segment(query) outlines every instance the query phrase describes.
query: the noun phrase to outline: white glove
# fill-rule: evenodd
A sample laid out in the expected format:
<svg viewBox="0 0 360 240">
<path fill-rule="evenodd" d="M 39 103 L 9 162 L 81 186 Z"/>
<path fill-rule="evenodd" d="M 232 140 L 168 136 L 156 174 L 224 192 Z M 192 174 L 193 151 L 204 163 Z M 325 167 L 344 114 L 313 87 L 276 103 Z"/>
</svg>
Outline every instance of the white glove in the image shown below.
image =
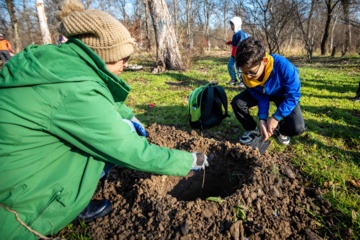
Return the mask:
<svg viewBox="0 0 360 240">
<path fill-rule="evenodd" d="M 194 152 L 192 153 L 191 153 L 193 158 L 193 162 L 191 170 L 195 170 L 196 171 L 202 169 L 204 169 L 209 166 L 209 164 L 207 160 L 208 159 L 206 155 L 202 153 Z"/>
<path fill-rule="evenodd" d="M 140 124 L 138 125 L 142 125 L 140 126 L 145 129 L 144 125 L 134 116 L 129 120 L 131 121 Z"/>
<path fill-rule="evenodd" d="M 134 116 L 133 116 L 131 120 L 130 120 L 134 126 L 138 135 L 146 137 L 147 135 L 144 125 Z"/>
</svg>

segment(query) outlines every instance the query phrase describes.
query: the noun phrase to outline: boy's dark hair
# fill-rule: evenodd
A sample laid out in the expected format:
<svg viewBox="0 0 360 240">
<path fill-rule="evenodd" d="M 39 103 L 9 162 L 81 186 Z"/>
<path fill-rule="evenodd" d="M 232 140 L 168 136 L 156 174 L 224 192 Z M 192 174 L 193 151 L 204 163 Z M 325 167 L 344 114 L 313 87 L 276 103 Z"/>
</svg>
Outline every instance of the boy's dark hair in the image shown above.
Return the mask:
<svg viewBox="0 0 360 240">
<path fill-rule="evenodd" d="M 248 38 L 240 42 L 237 47 L 236 53 L 236 57 L 235 59 L 237 68 L 238 67 L 252 67 L 261 63 L 262 60 L 266 55 L 265 47 L 262 45 L 260 41 L 255 39 L 252 37 L 248 37 Z"/>
</svg>

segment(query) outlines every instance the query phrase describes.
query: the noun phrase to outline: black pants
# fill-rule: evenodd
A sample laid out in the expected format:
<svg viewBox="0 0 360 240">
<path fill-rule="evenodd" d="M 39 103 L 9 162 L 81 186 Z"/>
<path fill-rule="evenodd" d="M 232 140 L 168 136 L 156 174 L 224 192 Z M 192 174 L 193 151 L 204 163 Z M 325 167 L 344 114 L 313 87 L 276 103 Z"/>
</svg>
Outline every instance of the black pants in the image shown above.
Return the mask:
<svg viewBox="0 0 360 240">
<path fill-rule="evenodd" d="M 257 124 L 252 116 L 250 115 L 249 110 L 252 107 L 257 106 L 257 101 L 251 94 L 247 89 L 246 89 L 234 97 L 231 103 L 234 113 L 236 117 L 246 131 L 254 130 L 257 126 Z M 289 137 L 299 135 L 303 133 L 306 129 L 304 121 L 299 103 L 298 103 L 290 115 L 282 119 L 279 123 L 279 130 L 281 134 Z M 284 97 L 280 97 L 270 96 L 270 101 L 274 102 L 277 107 L 284 101 Z"/>
<path fill-rule="evenodd" d="M 0 58 L 2 62 L 3 66 L 11 57 L 11 56 L 8 50 L 0 50 Z"/>
</svg>

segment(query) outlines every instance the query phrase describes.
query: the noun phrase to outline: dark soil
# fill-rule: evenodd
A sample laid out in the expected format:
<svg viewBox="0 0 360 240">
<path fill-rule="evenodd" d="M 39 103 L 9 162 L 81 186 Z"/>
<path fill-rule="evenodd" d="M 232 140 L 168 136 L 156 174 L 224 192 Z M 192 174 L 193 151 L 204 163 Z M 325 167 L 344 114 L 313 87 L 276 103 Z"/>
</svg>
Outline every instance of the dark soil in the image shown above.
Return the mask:
<svg viewBox="0 0 360 240">
<path fill-rule="evenodd" d="M 196 151 L 207 153 L 210 165 L 205 171 L 191 172 L 185 177 L 162 176 L 139 172 L 118 167 L 112 169 L 107 180 L 100 182 L 94 199 L 108 198 L 113 203 L 113 210 L 110 215 L 87 224 L 85 228 L 80 224 L 75 224 L 72 229 L 68 228 L 61 231 L 58 236 L 69 238 L 76 233 L 83 236 L 85 234 L 95 239 L 256 239 L 333 239 L 338 237 L 323 225 L 324 221 L 330 227 L 333 221 L 330 204 L 323 199 L 317 189 L 310 187 L 305 187 L 305 182 L 298 169 L 291 164 L 291 157 L 281 153 L 266 153 L 261 156 L 257 151 L 242 145 L 225 141 L 225 135 L 221 136 L 209 133 L 202 136 L 196 131 L 186 132 L 167 126 L 162 126 L 154 124 L 147 129 L 149 135 L 148 140 L 153 143 L 171 148 L 183 149 L 192 152 Z M 317 216 L 321 216 L 321 222 Z"/>
</svg>

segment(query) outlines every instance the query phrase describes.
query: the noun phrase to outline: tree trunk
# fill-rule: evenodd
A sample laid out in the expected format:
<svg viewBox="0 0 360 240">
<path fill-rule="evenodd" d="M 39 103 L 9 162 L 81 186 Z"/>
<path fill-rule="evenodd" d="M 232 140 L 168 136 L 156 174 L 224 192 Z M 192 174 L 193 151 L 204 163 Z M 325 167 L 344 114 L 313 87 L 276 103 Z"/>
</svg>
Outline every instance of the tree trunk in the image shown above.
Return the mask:
<svg viewBox="0 0 360 240">
<path fill-rule="evenodd" d="M 29 39 L 29 42 L 33 43 L 34 41 L 34 37 L 31 30 L 32 26 L 32 24 L 29 16 L 30 14 L 28 9 L 27 6 L 26 0 L 24 0 L 22 1 L 23 5 L 23 10 L 24 28 L 25 32 L 30 33 L 27 35 Z"/>
<path fill-rule="evenodd" d="M 42 36 L 43 43 L 46 44 L 50 44 L 52 43 L 50 34 L 47 22 L 47 18 L 45 13 L 44 2 L 43 0 L 37 0 L 36 3 L 36 7 L 38 15 L 39 22 Z"/>
<path fill-rule="evenodd" d="M 331 31 L 331 36 L 330 45 L 330 49 L 333 49 L 337 46 L 334 46 L 334 32 L 335 30 L 338 17 L 339 16 L 335 16 L 335 18 Z M 334 51 L 332 51 L 332 54 L 333 54 Z M 333 56 L 333 55 L 330 56 L 334 57 Z"/>
<path fill-rule="evenodd" d="M 17 17 L 15 11 L 14 0 L 6 0 L 6 5 L 10 16 L 13 33 L 14 43 L 15 47 L 14 48 L 15 52 L 19 52 L 22 47 L 21 48 L 21 44 L 18 31 L 18 22 Z"/>
<path fill-rule="evenodd" d="M 326 55 L 327 51 L 326 45 L 327 45 L 328 40 L 329 36 L 330 28 L 332 17 L 332 13 L 337 4 L 341 1 L 339 0 L 337 0 L 333 5 L 332 0 L 325 0 L 326 5 L 327 9 L 327 15 L 325 24 L 324 33 L 321 43 L 321 55 Z"/>
<path fill-rule="evenodd" d="M 350 4 L 349 0 L 341 0 L 343 10 L 343 14 L 346 28 L 345 27 L 344 45 L 343 43 L 342 53 L 342 57 L 347 53 L 350 48 L 351 32 L 351 27 L 349 17 L 349 12 Z"/>
<path fill-rule="evenodd" d="M 149 9 L 148 0 L 143 0 L 144 5 L 145 9 L 145 21 L 146 35 L 147 47 L 146 47 L 149 52 L 151 49 L 150 28 L 150 18 L 149 14 L 150 16 Z"/>
<path fill-rule="evenodd" d="M 188 47 L 189 49 L 193 49 L 193 37 L 191 29 L 191 0 L 186 0 L 186 7 L 187 23 L 187 31 L 188 43 Z"/>
<path fill-rule="evenodd" d="M 227 40 L 229 40 L 227 35 L 228 31 L 228 26 L 227 13 L 228 12 L 227 7 L 228 2 L 226 1 L 224 1 L 223 4 L 223 9 L 222 7 L 223 13 L 223 22 L 224 34 L 224 38 Z M 224 44 L 223 43 L 222 48 L 225 48 L 226 45 Z"/>
<path fill-rule="evenodd" d="M 152 17 L 156 40 L 157 52 L 157 62 L 155 67 L 152 73 L 157 73 L 162 72 L 166 70 L 180 70 L 184 67 L 182 61 L 178 46 L 176 37 L 171 19 L 165 0 L 149 0 L 148 3 L 149 3 L 150 13 Z"/>
</svg>

